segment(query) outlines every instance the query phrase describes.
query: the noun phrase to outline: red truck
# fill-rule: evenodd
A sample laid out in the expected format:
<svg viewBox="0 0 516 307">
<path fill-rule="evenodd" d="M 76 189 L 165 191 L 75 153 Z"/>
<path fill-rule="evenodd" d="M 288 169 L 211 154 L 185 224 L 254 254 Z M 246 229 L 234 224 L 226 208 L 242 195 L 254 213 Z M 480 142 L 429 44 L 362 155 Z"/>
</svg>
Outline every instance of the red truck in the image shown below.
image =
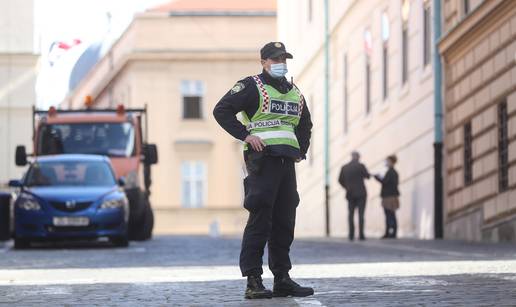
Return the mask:
<svg viewBox="0 0 516 307">
<path fill-rule="evenodd" d="M 146 109 L 125 109 L 123 104 L 114 109 L 58 110 L 52 106 L 48 111 L 41 111 L 33 108 L 33 151 L 32 156 L 38 156 L 60 154 L 93 154 L 109 156 L 117 177 L 123 182 L 125 192 L 129 201 L 130 209 L 128 235 L 130 240 L 147 240 L 151 238 L 154 221 L 154 217 L 150 202 L 151 172 L 151 165 L 158 163 L 157 145 L 147 143 L 147 114 Z M 27 164 L 27 152 L 24 146 L 16 146 L 16 165 L 23 166 Z"/>
</svg>

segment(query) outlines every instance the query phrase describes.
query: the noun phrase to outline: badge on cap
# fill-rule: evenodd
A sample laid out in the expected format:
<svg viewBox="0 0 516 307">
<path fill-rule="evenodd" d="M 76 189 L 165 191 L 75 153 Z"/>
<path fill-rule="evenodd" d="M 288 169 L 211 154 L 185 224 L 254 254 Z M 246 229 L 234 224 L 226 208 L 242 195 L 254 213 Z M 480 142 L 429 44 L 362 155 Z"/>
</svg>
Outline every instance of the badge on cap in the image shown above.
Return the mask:
<svg viewBox="0 0 516 307">
<path fill-rule="evenodd" d="M 237 82 L 233 87 L 231 90 L 231 94 L 234 94 L 239 92 L 246 87 L 245 86 L 242 82 Z"/>
<path fill-rule="evenodd" d="M 274 45 L 275 47 L 280 48 L 282 47 L 282 44 L 278 42 L 277 41 Z"/>
</svg>

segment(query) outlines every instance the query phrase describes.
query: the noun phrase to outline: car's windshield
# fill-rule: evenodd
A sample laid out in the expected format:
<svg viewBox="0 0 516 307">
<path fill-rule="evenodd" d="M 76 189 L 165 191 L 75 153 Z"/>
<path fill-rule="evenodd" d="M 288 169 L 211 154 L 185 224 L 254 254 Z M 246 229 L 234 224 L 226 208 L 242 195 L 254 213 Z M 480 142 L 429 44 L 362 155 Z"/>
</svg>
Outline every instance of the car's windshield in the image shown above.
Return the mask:
<svg viewBox="0 0 516 307">
<path fill-rule="evenodd" d="M 27 174 L 25 181 L 27 186 L 31 187 L 38 186 L 112 186 L 116 184 L 114 175 L 108 163 L 101 161 L 47 161 L 45 162 L 36 162 L 32 164 Z"/>
<path fill-rule="evenodd" d="M 97 154 L 118 157 L 128 157 L 134 155 L 134 144 L 135 142 L 134 129 L 131 123 L 95 123 L 73 124 L 48 124 L 42 126 L 38 135 L 38 141 L 37 146 L 39 155 L 46 155 L 68 153 Z"/>
</svg>

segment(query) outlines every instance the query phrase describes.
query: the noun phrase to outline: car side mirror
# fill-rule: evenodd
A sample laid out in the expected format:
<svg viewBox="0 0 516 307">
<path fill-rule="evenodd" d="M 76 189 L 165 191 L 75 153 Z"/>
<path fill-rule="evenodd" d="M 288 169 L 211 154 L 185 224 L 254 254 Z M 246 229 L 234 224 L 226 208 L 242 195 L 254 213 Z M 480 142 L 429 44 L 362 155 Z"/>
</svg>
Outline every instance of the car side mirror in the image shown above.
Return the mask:
<svg viewBox="0 0 516 307">
<path fill-rule="evenodd" d="M 121 187 L 124 187 L 126 185 L 126 181 L 124 177 L 120 177 L 117 182 L 119 183 L 117 184 Z"/>
<path fill-rule="evenodd" d="M 145 144 L 143 149 L 144 157 L 144 163 L 150 165 L 159 163 L 158 162 L 158 153 L 156 144 Z"/>
<path fill-rule="evenodd" d="M 19 180 L 10 180 L 8 184 L 9 186 L 10 187 L 19 188 L 23 186 L 21 181 Z"/>
<path fill-rule="evenodd" d="M 16 147 L 15 158 L 15 162 L 17 166 L 23 166 L 27 165 L 27 157 L 26 150 L 25 146 L 21 145 L 20 145 Z"/>
</svg>

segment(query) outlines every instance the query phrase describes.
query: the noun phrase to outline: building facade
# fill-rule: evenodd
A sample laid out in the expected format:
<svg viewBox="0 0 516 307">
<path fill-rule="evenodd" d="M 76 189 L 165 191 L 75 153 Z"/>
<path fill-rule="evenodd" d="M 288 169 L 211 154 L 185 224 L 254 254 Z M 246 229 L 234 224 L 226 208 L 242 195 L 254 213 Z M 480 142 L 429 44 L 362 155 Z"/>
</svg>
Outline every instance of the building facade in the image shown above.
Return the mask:
<svg viewBox="0 0 516 307">
<path fill-rule="evenodd" d="M 0 2 L 0 144 L 0 187 L 4 185 L 11 179 L 20 179 L 23 169 L 15 167 L 14 154 L 16 145 L 23 144 L 29 147 L 32 134 L 31 108 L 35 103 L 35 85 L 38 56 L 34 44 L 34 5 L 32 0 L 8 0 Z"/>
<path fill-rule="evenodd" d="M 149 142 L 158 144 L 159 164 L 153 167 L 152 205 L 155 210 L 157 232 L 205 234 L 209 233 L 237 233 L 243 230 L 247 216 L 242 206 L 243 191 L 242 182 L 243 174 L 242 145 L 220 128 L 213 118 L 212 111 L 216 103 L 238 80 L 261 71 L 259 50 L 264 43 L 276 39 L 276 1 L 225 1 L 182 0 L 171 2 L 138 15 L 126 31 L 62 105 L 68 108 L 84 108 L 83 101 L 85 96 L 92 95 L 96 108 L 116 107 L 119 103 L 131 108 L 140 108 L 147 104 L 149 124 Z"/>
<path fill-rule="evenodd" d="M 398 160 L 397 169 L 400 175 L 401 208 L 398 212 L 398 235 L 404 237 L 433 238 L 434 176 L 433 166 L 434 120 L 432 53 L 433 55 L 432 12 L 431 1 L 417 0 L 371 0 L 365 1 L 345 0 L 329 0 L 329 142 L 328 146 L 330 171 L 329 193 L 330 231 L 331 236 L 346 236 L 348 231 L 347 214 L 347 204 L 344 191 L 337 181 L 341 166 L 349 161 L 351 152 L 356 149 L 361 153 L 363 162 L 372 174 L 385 173 L 384 159 L 391 154 L 397 154 Z M 324 0 L 283 0 L 278 2 L 278 35 L 295 57 L 288 64 L 294 80 L 305 95 L 312 114 L 314 125 L 312 143 L 307 160 L 298 166 L 298 184 L 301 200 L 298 210 L 297 230 L 299 235 L 321 236 L 325 234 L 324 131 Z M 368 201 L 365 214 L 366 236 L 381 236 L 385 231 L 385 219 L 379 198 L 380 185 L 373 178 L 366 183 L 368 190 Z"/>
<path fill-rule="evenodd" d="M 447 0 L 443 5 L 444 34 L 439 46 L 444 66 L 445 140 L 445 208 L 444 213 L 445 237 L 456 239 L 516 242 L 516 1 L 507 0 L 475 1 L 461 1 Z"/>
</svg>

